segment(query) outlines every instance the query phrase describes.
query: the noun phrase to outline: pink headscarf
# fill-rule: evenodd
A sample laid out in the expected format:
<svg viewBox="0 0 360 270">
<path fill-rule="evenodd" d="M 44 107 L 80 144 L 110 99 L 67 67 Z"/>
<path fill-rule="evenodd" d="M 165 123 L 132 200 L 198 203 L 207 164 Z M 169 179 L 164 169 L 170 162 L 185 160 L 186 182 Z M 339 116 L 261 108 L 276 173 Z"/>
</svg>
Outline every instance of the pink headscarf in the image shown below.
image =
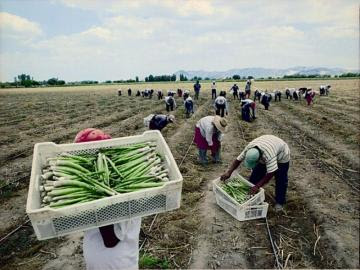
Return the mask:
<svg viewBox="0 0 360 270">
<path fill-rule="evenodd" d="M 85 142 L 96 141 L 102 140 L 111 139 L 111 136 L 105 133 L 101 130 L 92 128 L 88 128 L 79 132 L 76 136 L 74 142 L 77 143 Z"/>
</svg>

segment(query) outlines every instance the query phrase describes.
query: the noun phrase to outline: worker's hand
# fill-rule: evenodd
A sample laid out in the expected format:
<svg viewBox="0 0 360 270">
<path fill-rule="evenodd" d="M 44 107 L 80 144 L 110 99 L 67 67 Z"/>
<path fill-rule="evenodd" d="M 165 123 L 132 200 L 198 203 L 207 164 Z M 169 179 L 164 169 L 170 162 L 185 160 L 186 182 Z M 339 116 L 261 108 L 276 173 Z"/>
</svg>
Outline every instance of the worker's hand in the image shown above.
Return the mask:
<svg viewBox="0 0 360 270">
<path fill-rule="evenodd" d="M 231 175 L 231 173 L 227 172 L 225 172 L 222 176 L 221 174 L 220 180 L 225 182 Z"/>
<path fill-rule="evenodd" d="M 257 193 L 258 193 L 259 189 L 260 188 L 256 185 L 254 186 L 250 189 L 250 194 L 253 195 Z"/>
</svg>

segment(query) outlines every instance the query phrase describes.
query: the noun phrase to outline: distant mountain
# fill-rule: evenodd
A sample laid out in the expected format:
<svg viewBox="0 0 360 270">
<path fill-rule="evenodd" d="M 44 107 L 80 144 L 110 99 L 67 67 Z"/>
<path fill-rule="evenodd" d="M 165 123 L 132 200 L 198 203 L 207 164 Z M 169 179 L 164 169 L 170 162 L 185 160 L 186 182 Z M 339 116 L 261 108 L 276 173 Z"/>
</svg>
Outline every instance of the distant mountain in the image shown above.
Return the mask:
<svg viewBox="0 0 360 270">
<path fill-rule="evenodd" d="M 312 67 L 311 67 L 297 66 L 299 67 L 294 67 L 283 69 L 259 68 L 250 68 L 232 69 L 225 71 L 205 71 L 201 70 L 191 71 L 180 70 L 174 73 L 179 77 L 181 73 L 189 79 L 195 77 L 195 76 L 203 78 L 207 77 L 213 79 L 221 79 L 235 75 L 239 75 L 242 77 L 252 76 L 255 78 L 279 77 L 283 77 L 285 75 L 301 74 L 306 75 L 311 75 L 315 74 L 324 75 L 338 75 L 349 72 L 357 72 L 359 71 L 339 68 Z"/>
</svg>

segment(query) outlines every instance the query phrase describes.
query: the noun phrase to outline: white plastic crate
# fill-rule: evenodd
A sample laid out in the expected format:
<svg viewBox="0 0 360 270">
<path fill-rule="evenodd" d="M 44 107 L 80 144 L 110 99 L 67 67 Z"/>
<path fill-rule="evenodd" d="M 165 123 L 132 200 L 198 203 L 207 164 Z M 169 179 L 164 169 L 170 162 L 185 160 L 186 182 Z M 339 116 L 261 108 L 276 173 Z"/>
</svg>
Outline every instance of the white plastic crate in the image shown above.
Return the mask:
<svg viewBox="0 0 360 270">
<path fill-rule="evenodd" d="M 268 203 L 264 202 L 265 198 L 264 189 L 260 188 L 258 193 L 251 198 L 247 201 L 242 204 L 239 203 L 224 191 L 220 186 L 220 178 L 213 181 L 213 192 L 214 192 L 217 204 L 236 219 L 240 221 L 249 220 L 266 217 L 268 208 Z M 230 179 L 235 177 L 240 178 L 243 182 L 252 187 L 254 185 L 239 175 L 237 173 L 236 176 L 232 176 Z"/>
<path fill-rule="evenodd" d="M 101 141 L 89 142 L 73 144 L 56 144 L 51 142 L 39 143 L 35 145 L 34 149 L 31 176 L 26 210 L 38 239 L 42 240 L 65 235 L 71 233 L 116 223 L 136 217 L 140 217 L 168 211 L 176 209 L 180 207 L 182 184 L 183 179 L 181 174 L 170 150 L 165 140 L 159 131 L 147 131 L 140 135 L 112 139 Z M 150 141 L 155 142 L 157 146 L 156 151 L 162 155 L 165 160 L 164 165 L 169 171 L 169 181 L 162 186 L 139 191 L 112 196 L 85 203 L 72 205 L 57 209 L 47 207 L 40 208 L 41 201 L 39 192 L 41 170 L 47 158 L 56 156 L 64 152 L 73 154 L 96 153 L 101 148 L 109 148 L 119 146 L 143 142 Z"/>
<path fill-rule="evenodd" d="M 221 182 L 220 178 L 219 178 L 213 181 L 213 190 L 216 196 L 218 197 L 222 197 L 222 199 L 229 202 L 230 203 L 235 203 L 239 205 L 240 206 L 246 206 L 259 205 L 265 201 L 265 193 L 263 188 L 260 188 L 258 193 L 256 194 L 247 201 L 242 204 L 240 204 L 223 190 L 220 186 Z M 230 177 L 229 182 L 233 178 L 240 178 L 242 182 L 243 182 L 248 185 L 248 186 L 253 187 L 254 185 L 239 174 L 235 173 Z"/>
</svg>

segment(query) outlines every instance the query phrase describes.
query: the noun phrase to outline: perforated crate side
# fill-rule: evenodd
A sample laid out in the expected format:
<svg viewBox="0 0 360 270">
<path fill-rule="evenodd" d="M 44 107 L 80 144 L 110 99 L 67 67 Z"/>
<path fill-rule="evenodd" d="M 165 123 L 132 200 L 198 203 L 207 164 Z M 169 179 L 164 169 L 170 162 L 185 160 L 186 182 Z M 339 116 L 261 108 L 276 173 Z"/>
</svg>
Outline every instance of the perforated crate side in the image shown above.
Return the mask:
<svg viewBox="0 0 360 270">
<path fill-rule="evenodd" d="M 265 217 L 266 217 L 268 206 L 268 204 L 264 202 L 262 204 L 253 206 L 238 206 L 226 200 L 225 200 L 220 196 L 216 196 L 216 201 L 219 206 L 228 213 L 232 216 L 239 221 L 249 220 L 254 219 Z"/>
<path fill-rule="evenodd" d="M 139 217 L 172 210 L 180 207 L 182 180 L 182 176 L 173 157 L 169 147 L 159 131 L 146 131 L 142 135 L 138 135 L 88 143 L 72 144 L 39 143 L 35 145 L 34 150 L 32 167 L 26 211 L 30 219 L 39 240 L 46 239 L 68 234 L 71 232 L 81 231 L 118 222 L 123 220 L 127 220 L 133 217 Z M 92 202 L 70 206 L 59 209 L 40 208 L 39 181 L 42 167 L 48 157 L 53 157 L 64 152 L 72 154 L 97 153 L 100 148 L 109 148 L 143 142 L 152 141 L 156 143 L 156 151 L 162 155 L 165 159 L 164 164 L 169 171 L 169 181 L 162 187 L 149 189 L 145 191 L 141 191 L 104 198 Z"/>
<path fill-rule="evenodd" d="M 228 213 L 234 217 L 235 218 L 237 218 L 237 209 L 232 205 L 228 203 L 222 199 L 218 199 L 217 201 L 218 205 Z"/>
<path fill-rule="evenodd" d="M 262 218 L 266 217 L 268 209 L 268 203 L 263 202 L 262 204 L 244 208 L 245 209 L 241 209 L 241 211 L 238 211 L 238 220 L 242 221 L 246 220 L 250 220 Z"/>
<path fill-rule="evenodd" d="M 216 196 L 220 196 L 224 200 L 228 202 L 229 203 L 234 204 L 239 207 L 245 207 L 254 205 L 258 205 L 265 201 L 265 193 L 263 188 L 260 188 L 258 193 L 253 196 L 248 200 L 245 202 L 241 204 L 239 203 L 222 189 L 220 186 L 220 178 L 218 178 L 213 181 L 213 190 Z M 253 185 L 242 177 L 238 175 L 237 177 L 240 177 L 242 181 L 249 185 L 253 186 Z"/>
</svg>

